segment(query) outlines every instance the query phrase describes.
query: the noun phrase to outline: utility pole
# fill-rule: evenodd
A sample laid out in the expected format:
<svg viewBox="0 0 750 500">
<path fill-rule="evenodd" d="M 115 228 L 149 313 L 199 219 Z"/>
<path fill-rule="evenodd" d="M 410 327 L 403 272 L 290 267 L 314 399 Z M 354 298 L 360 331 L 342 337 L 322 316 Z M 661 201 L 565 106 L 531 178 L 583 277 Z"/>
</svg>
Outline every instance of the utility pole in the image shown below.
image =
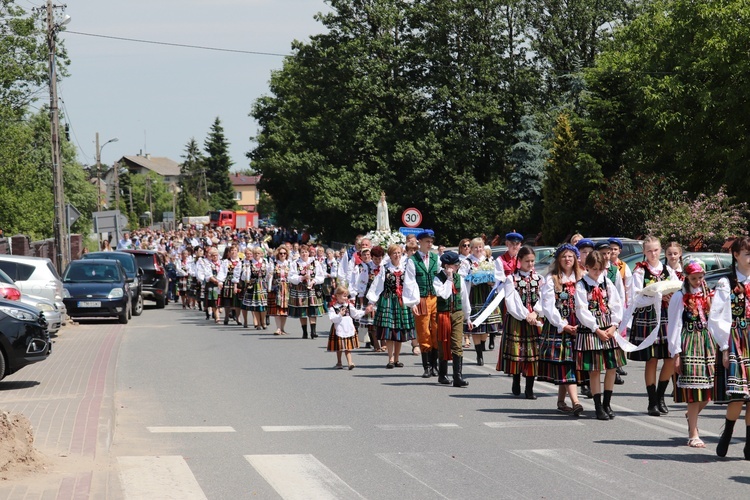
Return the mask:
<svg viewBox="0 0 750 500">
<path fill-rule="evenodd" d="M 115 201 L 115 210 L 120 210 L 120 200 L 119 177 L 119 162 L 114 162 L 113 165 Z"/>
<path fill-rule="evenodd" d="M 97 131 L 95 136 L 96 156 L 96 169 L 97 191 L 97 211 L 101 211 L 102 206 L 101 193 L 101 178 L 100 174 L 101 164 L 101 149 L 99 145 L 99 134 Z"/>
<path fill-rule="evenodd" d="M 49 58 L 50 119 L 54 206 L 54 232 L 56 251 L 56 262 L 59 274 L 63 272 L 68 262 L 69 250 L 69 244 L 67 236 L 67 221 L 65 217 L 65 203 L 59 132 L 59 116 L 57 90 L 56 57 L 56 34 L 60 26 L 56 25 L 54 20 L 52 0 L 47 0 L 46 8 L 47 28 L 47 41 Z M 68 22 L 69 18 L 62 22 Z"/>
</svg>

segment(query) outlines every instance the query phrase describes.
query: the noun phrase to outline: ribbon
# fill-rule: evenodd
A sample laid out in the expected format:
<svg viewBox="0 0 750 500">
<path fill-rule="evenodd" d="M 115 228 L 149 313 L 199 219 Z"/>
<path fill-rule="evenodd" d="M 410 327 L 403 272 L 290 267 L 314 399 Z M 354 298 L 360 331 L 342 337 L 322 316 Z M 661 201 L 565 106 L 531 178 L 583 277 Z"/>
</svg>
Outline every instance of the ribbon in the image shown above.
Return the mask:
<svg viewBox="0 0 750 500">
<path fill-rule="evenodd" d="M 746 318 L 750 318 L 750 283 L 745 283 L 744 285 L 744 289 L 745 311 L 745 316 Z"/>
<path fill-rule="evenodd" d="M 632 303 L 625 312 L 619 328 L 620 335 L 615 335 L 615 339 L 618 345 L 624 352 L 628 353 L 643 350 L 651 346 L 658 338 L 661 322 L 662 294 L 658 293 L 652 296 L 643 295 L 642 292 L 638 292 Z M 653 305 L 655 310 L 656 324 L 648 336 L 637 346 L 631 343 L 624 337 L 624 333 L 633 316 L 635 309 L 649 306 Z"/>
<path fill-rule="evenodd" d="M 607 303 L 605 302 L 603 294 L 601 288 L 597 285 L 592 291 L 592 298 L 599 303 L 599 310 L 605 315 L 608 311 Z"/>
<path fill-rule="evenodd" d="M 504 288 L 500 287 L 504 284 L 500 282 L 493 287 L 481 310 L 475 315 L 471 317 L 473 325 L 476 327 L 481 325 L 501 303 L 505 296 Z"/>
</svg>

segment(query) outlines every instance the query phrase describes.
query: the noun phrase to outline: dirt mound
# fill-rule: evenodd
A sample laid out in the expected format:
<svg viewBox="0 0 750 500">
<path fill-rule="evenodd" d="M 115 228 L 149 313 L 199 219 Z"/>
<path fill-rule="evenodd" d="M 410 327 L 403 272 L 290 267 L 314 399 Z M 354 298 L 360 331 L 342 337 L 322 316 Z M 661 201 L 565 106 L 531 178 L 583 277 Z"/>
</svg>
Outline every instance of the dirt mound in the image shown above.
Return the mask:
<svg viewBox="0 0 750 500">
<path fill-rule="evenodd" d="M 7 478 L 7 473 L 19 471 L 31 471 L 43 469 L 43 457 L 33 447 L 33 432 L 29 420 L 23 415 L 0 411 L 0 477 Z"/>
</svg>

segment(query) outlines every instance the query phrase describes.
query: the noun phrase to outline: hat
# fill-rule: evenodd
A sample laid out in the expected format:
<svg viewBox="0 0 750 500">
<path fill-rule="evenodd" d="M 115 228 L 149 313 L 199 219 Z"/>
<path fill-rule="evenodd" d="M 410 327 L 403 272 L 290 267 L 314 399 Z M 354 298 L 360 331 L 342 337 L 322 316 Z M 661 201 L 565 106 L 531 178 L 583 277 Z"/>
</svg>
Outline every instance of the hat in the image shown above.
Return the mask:
<svg viewBox="0 0 750 500">
<path fill-rule="evenodd" d="M 574 253 L 576 259 L 580 259 L 580 253 L 578 249 L 574 246 L 568 243 L 560 245 L 556 250 L 554 255 L 556 260 L 564 251 L 570 251 Z"/>
<path fill-rule="evenodd" d="M 622 241 L 618 238 L 612 237 L 614 238 L 609 238 L 608 243 L 611 245 L 616 245 L 620 247 L 621 250 L 623 247 Z"/>
<path fill-rule="evenodd" d="M 690 275 L 698 272 L 705 273 L 706 271 L 706 266 L 705 262 L 700 259 L 696 258 L 691 258 L 688 262 L 683 268 L 686 274 Z"/>
<path fill-rule="evenodd" d="M 609 241 L 600 241 L 595 244 L 595 250 L 609 250 L 610 246 Z"/>
<path fill-rule="evenodd" d="M 584 248 L 589 247 L 593 249 L 595 246 L 594 242 L 591 239 L 585 238 L 578 241 L 575 246 L 580 250 Z"/>
<path fill-rule="evenodd" d="M 517 232 L 513 231 L 511 232 L 510 232 L 505 235 L 505 239 L 509 241 L 515 241 L 522 242 L 523 240 L 523 235 Z"/>
<path fill-rule="evenodd" d="M 459 264 L 460 261 L 458 253 L 451 251 L 446 251 L 440 256 L 440 260 L 443 265 L 452 265 Z"/>
<path fill-rule="evenodd" d="M 430 229 L 426 229 L 417 234 L 416 239 L 420 240 L 424 238 L 433 238 L 434 240 L 434 231 Z"/>
</svg>

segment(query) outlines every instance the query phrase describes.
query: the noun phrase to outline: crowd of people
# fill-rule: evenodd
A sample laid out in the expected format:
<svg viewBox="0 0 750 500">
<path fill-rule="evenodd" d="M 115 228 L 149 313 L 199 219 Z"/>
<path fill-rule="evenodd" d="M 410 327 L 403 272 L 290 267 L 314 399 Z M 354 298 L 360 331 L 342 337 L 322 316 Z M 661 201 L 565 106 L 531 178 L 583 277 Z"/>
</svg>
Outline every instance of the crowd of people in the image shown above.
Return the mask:
<svg viewBox="0 0 750 500">
<path fill-rule="evenodd" d="M 616 417 L 610 403 L 627 361 L 645 363 L 646 414 L 656 417 L 670 412 L 664 398 L 672 381 L 674 401 L 687 404 L 688 447 L 705 448 L 698 431 L 698 415 L 710 400 L 727 405 L 725 426 L 715 453 L 725 457 L 743 406 L 750 404 L 750 339 L 748 335 L 750 280 L 750 237 L 737 238 L 731 247 L 732 268 L 711 291 L 704 280 L 706 265 L 696 258 L 683 263 L 681 245 L 670 241 L 665 248 L 666 260 L 660 261 L 662 243 L 651 236 L 643 241 L 644 260 L 632 270 L 618 257 L 623 245 L 616 237 L 597 244 L 577 234 L 556 249 L 550 271 L 545 277 L 535 272 L 535 252 L 516 231 L 506 234 L 507 252 L 495 259 L 483 238 L 462 239 L 456 252 L 434 246 L 436 236 L 430 229 L 408 238 L 405 245 L 375 246 L 366 238 L 359 236 L 351 248 L 336 250 L 299 241 L 285 241 L 274 228 L 250 233 L 188 229 L 167 233 L 126 235 L 116 248 L 136 244 L 161 251 L 170 259 L 175 289 L 183 308 L 205 310 L 206 319 L 265 330 L 273 318 L 276 335 L 285 335 L 288 318 L 300 321 L 303 339 L 317 339 L 317 318 L 327 314 L 331 321 L 327 349 L 337 354 L 336 369 L 355 369 L 352 352 L 360 348 L 360 330 L 365 336 L 365 348 L 387 353 L 386 369 L 403 368 L 402 345 L 408 342 L 412 354 L 421 357 L 424 378 L 461 388 L 470 384 L 463 377 L 463 350 L 473 344 L 477 365 L 483 365 L 485 353 L 499 343 L 496 369 L 512 377 L 512 394 L 533 400 L 536 380 L 558 385 L 557 411 L 577 417 L 583 414 L 578 391 L 593 398 L 596 420 L 609 421 Z M 744 448 L 744 458 L 750 460 L 750 412 L 745 412 L 748 439 Z M 452 380 L 448 378 L 448 363 L 452 365 Z"/>
</svg>

